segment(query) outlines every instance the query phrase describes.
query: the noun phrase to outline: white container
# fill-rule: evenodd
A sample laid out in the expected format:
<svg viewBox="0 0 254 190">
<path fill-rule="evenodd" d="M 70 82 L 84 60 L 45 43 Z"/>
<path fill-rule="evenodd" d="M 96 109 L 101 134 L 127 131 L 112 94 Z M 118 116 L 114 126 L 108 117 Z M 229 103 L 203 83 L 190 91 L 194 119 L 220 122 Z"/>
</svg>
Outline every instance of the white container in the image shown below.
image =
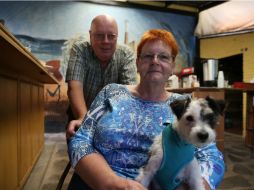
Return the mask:
<svg viewBox="0 0 254 190">
<path fill-rule="evenodd" d="M 203 80 L 206 81 L 212 81 L 216 80 L 216 78 L 218 74 L 218 60 L 214 59 L 208 59 L 207 62 L 203 63 Z"/>
<path fill-rule="evenodd" d="M 208 80 L 210 81 L 217 80 L 215 79 L 218 74 L 218 60 L 214 59 L 208 59 L 207 63 L 208 65 Z"/>
<path fill-rule="evenodd" d="M 204 81 L 208 81 L 208 65 L 206 61 L 204 64 L 203 62 L 203 79 Z"/>
<path fill-rule="evenodd" d="M 218 74 L 217 87 L 220 88 L 224 88 L 224 75 L 223 71 L 219 71 Z"/>
<path fill-rule="evenodd" d="M 168 87 L 173 88 L 179 88 L 179 80 L 177 76 L 175 75 L 173 75 L 169 77 L 168 80 Z"/>
</svg>

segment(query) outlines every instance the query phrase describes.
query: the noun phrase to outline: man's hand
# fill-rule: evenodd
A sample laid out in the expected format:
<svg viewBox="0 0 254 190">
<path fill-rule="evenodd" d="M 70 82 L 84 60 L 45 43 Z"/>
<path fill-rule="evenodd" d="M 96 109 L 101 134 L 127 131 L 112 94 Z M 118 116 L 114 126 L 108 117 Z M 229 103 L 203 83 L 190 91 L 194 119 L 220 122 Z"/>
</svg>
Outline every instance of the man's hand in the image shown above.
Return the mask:
<svg viewBox="0 0 254 190">
<path fill-rule="evenodd" d="M 80 126 L 81 126 L 82 120 L 73 120 L 69 122 L 66 127 L 66 138 L 68 139 L 73 136 Z"/>
</svg>

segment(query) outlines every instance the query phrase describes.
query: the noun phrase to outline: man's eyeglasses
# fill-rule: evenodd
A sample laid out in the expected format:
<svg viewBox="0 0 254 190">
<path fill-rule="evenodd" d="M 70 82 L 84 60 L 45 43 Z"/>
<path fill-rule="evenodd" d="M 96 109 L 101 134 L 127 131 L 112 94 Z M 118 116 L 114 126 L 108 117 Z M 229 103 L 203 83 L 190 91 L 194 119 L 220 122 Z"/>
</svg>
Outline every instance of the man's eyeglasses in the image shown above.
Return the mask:
<svg viewBox="0 0 254 190">
<path fill-rule="evenodd" d="M 106 37 L 108 41 L 115 41 L 117 38 L 118 37 L 117 34 L 110 34 L 96 33 L 91 34 L 94 36 L 95 40 L 100 41 L 102 41 L 106 39 Z"/>
<path fill-rule="evenodd" d="M 148 54 L 142 54 L 140 57 L 140 58 L 143 62 L 148 63 L 152 62 L 155 58 L 156 57 L 159 62 L 167 63 L 171 63 L 173 60 L 174 56 L 170 55 L 166 53 L 162 53 L 156 54 L 146 53 Z"/>
</svg>

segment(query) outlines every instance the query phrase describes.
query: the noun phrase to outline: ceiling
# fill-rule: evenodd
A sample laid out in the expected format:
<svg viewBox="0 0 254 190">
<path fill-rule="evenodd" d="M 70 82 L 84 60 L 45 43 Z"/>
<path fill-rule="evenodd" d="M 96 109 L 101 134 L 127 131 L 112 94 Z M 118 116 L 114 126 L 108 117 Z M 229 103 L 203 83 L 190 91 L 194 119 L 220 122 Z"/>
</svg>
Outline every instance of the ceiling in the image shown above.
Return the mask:
<svg viewBox="0 0 254 190">
<path fill-rule="evenodd" d="M 199 12 L 215 6 L 220 4 L 226 1 L 164 1 L 165 5 L 168 7 L 172 6 L 173 5 L 177 5 L 180 7 L 178 8 L 185 7 L 190 7 L 188 8 L 195 10 L 196 8 L 197 12 Z"/>
<path fill-rule="evenodd" d="M 96 1 L 90 1 L 90 2 L 103 4 L 107 4 L 119 6 L 125 6 L 139 8 L 155 10 L 168 12 L 172 12 L 176 13 L 183 14 L 198 16 L 199 12 L 210 8 L 225 2 L 227 1 L 205 1 L 201 0 L 197 1 L 183 1 L 179 0 L 173 1 L 150 1 L 124 0 L 104 1 L 98 1 L 94 0 Z"/>
</svg>

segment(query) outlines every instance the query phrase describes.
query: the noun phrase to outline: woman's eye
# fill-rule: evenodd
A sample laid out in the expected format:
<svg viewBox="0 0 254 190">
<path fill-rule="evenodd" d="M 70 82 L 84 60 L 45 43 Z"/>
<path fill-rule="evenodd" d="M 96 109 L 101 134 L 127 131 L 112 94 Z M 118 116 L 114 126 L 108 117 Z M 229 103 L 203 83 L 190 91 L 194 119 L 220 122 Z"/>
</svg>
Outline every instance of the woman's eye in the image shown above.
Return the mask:
<svg viewBox="0 0 254 190">
<path fill-rule="evenodd" d="M 169 60 L 169 57 L 165 55 L 159 55 L 158 57 L 160 60 L 167 61 Z"/>
<path fill-rule="evenodd" d="M 150 54 L 146 55 L 145 54 L 144 58 L 149 59 L 151 60 L 151 58 L 152 60 L 154 56 L 152 55 L 148 55 Z"/>
</svg>

